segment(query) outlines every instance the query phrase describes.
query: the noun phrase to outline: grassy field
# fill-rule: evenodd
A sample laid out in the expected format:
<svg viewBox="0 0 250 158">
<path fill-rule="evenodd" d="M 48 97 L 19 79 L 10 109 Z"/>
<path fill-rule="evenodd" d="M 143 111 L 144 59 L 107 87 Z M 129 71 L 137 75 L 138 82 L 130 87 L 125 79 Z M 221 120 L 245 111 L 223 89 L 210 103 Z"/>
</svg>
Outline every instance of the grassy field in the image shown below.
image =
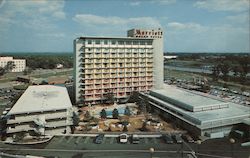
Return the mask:
<svg viewBox="0 0 250 158">
<path fill-rule="evenodd" d="M 73 76 L 73 69 L 69 69 L 53 70 L 46 70 L 42 69 L 42 70 L 37 69 L 27 76 L 31 77 L 40 78 L 47 78 L 53 76 L 60 76 L 64 75 L 69 76 Z M 11 82 L 9 81 L 15 80 L 17 76 L 23 76 L 23 73 L 21 72 L 16 73 L 12 72 L 14 73 L 8 73 L 3 76 L 1 76 L 0 81 L 0 83 Z"/>
</svg>

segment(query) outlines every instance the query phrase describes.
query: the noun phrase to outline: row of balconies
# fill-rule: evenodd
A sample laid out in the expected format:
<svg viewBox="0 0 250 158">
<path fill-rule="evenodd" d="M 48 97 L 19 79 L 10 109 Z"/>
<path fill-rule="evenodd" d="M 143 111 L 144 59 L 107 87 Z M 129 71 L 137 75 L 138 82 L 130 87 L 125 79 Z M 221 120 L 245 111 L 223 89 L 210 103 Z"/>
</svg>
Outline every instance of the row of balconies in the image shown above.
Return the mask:
<svg viewBox="0 0 250 158">
<path fill-rule="evenodd" d="M 80 87 L 85 87 L 89 88 L 89 85 L 90 86 L 93 86 L 91 87 L 90 88 L 93 88 L 94 88 L 94 85 L 96 85 L 95 88 L 101 88 L 102 88 L 101 84 L 109 84 L 113 86 L 117 86 L 115 85 L 121 82 L 116 81 L 114 82 L 95 82 L 91 83 L 87 82 L 88 83 L 84 83 L 80 84 L 83 85 Z M 137 82 L 141 82 L 139 83 L 144 82 L 148 82 L 148 84 L 151 84 L 152 80 L 140 80 L 136 81 L 132 80 L 134 81 L 122 81 L 126 83 Z"/>
<path fill-rule="evenodd" d="M 115 79 L 104 78 L 102 79 L 98 79 L 94 80 L 96 79 L 91 79 L 85 80 L 86 84 L 87 82 L 89 83 L 98 81 L 103 82 L 110 82 L 108 81 L 113 82 L 123 82 L 127 81 L 128 82 L 136 80 L 136 81 L 139 80 L 151 80 L 154 78 L 151 76 L 149 77 L 130 77 Z"/>
<path fill-rule="evenodd" d="M 133 82 L 133 83 L 128 84 L 130 85 L 124 84 L 120 84 L 122 85 L 116 84 L 111 84 L 107 85 L 103 86 L 105 85 L 101 85 L 97 86 L 99 85 L 93 86 L 94 85 L 89 86 L 85 86 L 83 90 L 87 91 L 87 90 L 104 89 L 102 90 L 110 89 L 125 88 L 136 87 L 151 86 L 153 85 L 153 82 L 149 82 L 141 84 L 142 83 L 137 83 Z"/>
<path fill-rule="evenodd" d="M 119 76 L 109 76 L 108 78 L 106 77 L 92 78 L 82 78 L 83 81 L 84 79 L 87 83 L 89 80 L 98 80 L 105 79 L 109 79 L 114 80 L 111 82 L 116 82 L 115 79 L 124 79 L 122 78 L 127 79 L 124 81 L 129 82 L 131 81 L 128 79 L 132 78 L 151 78 L 154 76 L 152 75 L 147 75 L 145 76 L 127 76 L 123 77 Z M 152 79 L 148 79 L 146 80 L 150 80 Z M 133 80 L 135 79 L 131 79 Z"/>
<path fill-rule="evenodd" d="M 148 60 L 144 59 L 137 59 L 134 58 L 130 59 L 89 59 L 83 60 L 82 58 L 81 62 L 84 63 L 94 63 L 92 62 L 97 63 L 106 63 L 115 62 L 113 63 L 119 62 L 123 63 L 128 62 L 128 63 L 135 62 L 153 62 L 153 60 L 151 59 L 146 59 Z"/>
<path fill-rule="evenodd" d="M 106 76 L 102 75 L 98 76 L 94 75 L 96 76 L 86 76 L 82 78 L 84 79 L 98 79 L 113 78 L 123 78 L 128 77 L 126 78 L 130 77 L 128 78 L 133 77 L 148 77 L 146 76 L 150 77 L 153 75 L 151 74 L 146 74 L 142 75 L 138 75 L 136 76 L 128 75 L 110 75 Z"/>
<path fill-rule="evenodd" d="M 152 63 L 154 62 L 150 62 L 144 63 L 146 62 L 142 63 L 138 63 L 134 62 L 132 63 L 111 63 L 109 64 L 105 63 L 107 64 L 103 63 L 104 64 L 100 63 L 90 63 L 83 65 L 85 64 L 81 64 L 80 66 L 86 68 L 86 67 L 90 67 L 93 66 L 91 67 L 102 68 L 115 68 L 115 67 L 119 68 L 123 68 L 133 66 L 139 66 L 137 67 L 141 66 L 145 66 L 150 65 L 146 63 Z"/>
<path fill-rule="evenodd" d="M 153 48 L 154 47 L 142 48 L 138 48 L 140 47 L 136 48 L 137 47 L 130 48 L 105 48 L 101 49 L 103 48 L 95 48 L 86 46 L 82 46 L 84 47 L 80 48 L 80 51 L 89 52 L 93 52 L 112 53 L 116 52 L 115 53 L 121 52 L 119 53 L 135 53 L 133 52 L 139 53 L 152 52 Z"/>
<path fill-rule="evenodd" d="M 112 50 L 111 51 L 115 49 L 120 49 L 118 48 L 122 49 L 131 50 L 140 49 L 138 50 L 143 49 L 153 49 L 153 46 L 151 45 L 90 45 L 86 44 L 88 45 L 83 45 L 81 49 L 89 50 L 90 49 L 94 49 L 100 51 L 108 51 Z"/>
<path fill-rule="evenodd" d="M 110 69 L 125 68 L 146 68 L 144 67 L 148 68 L 152 68 L 154 66 L 151 64 L 147 64 L 143 65 L 139 64 L 141 65 L 137 64 L 133 64 L 121 66 L 117 65 L 119 64 L 115 65 L 109 65 L 110 67 L 107 66 L 107 67 L 99 65 L 93 64 L 92 65 L 88 65 L 84 66 L 84 69 Z"/>
<path fill-rule="evenodd" d="M 151 49 L 150 51 L 140 52 L 136 52 L 132 51 L 134 52 L 130 51 L 132 52 L 124 51 L 123 52 L 117 51 L 108 52 L 92 51 L 81 51 L 79 55 L 82 56 L 89 55 L 102 56 L 115 57 L 132 56 L 137 56 L 152 55 L 153 53 L 153 52 Z"/>
<path fill-rule="evenodd" d="M 140 81 L 151 81 L 154 79 L 151 77 L 146 77 L 148 78 L 143 77 L 139 78 L 140 77 L 135 78 L 127 78 L 123 79 L 125 78 L 115 79 L 103 78 L 103 80 L 99 80 L 89 79 L 84 81 L 86 82 L 80 84 L 85 84 L 85 85 L 89 84 L 93 84 L 98 82 L 99 83 L 109 83 L 124 82 L 132 82 L 137 81 L 135 82 Z"/>
<path fill-rule="evenodd" d="M 86 71 L 81 73 L 84 74 L 113 74 L 124 73 L 128 74 L 135 73 L 142 73 L 151 72 L 152 74 L 153 70 L 151 69 L 146 70 L 144 69 L 140 69 L 126 70 L 122 69 L 124 70 L 113 70 L 107 69 L 109 70 L 103 69 L 99 70 L 94 70 L 96 71 L 92 70 L 84 70 Z"/>
<path fill-rule="evenodd" d="M 88 94 L 90 95 L 85 95 L 83 96 L 85 101 L 100 100 L 101 100 L 106 96 L 104 96 L 101 94 Z M 131 89 L 130 91 L 114 92 L 114 97 L 117 98 L 121 97 L 125 97 L 129 95 L 130 95 L 133 90 Z M 148 91 L 148 88 L 152 88 L 150 87 L 149 87 L 145 89 L 137 89 L 137 91 Z"/>
<path fill-rule="evenodd" d="M 84 47 L 100 48 L 105 48 L 103 49 L 108 48 L 151 48 L 152 46 L 152 42 L 151 42 L 148 44 L 142 44 L 144 45 L 138 44 L 117 44 L 119 43 L 112 44 L 110 43 L 106 44 L 102 43 L 104 44 L 99 43 L 101 44 L 96 44 L 92 43 L 90 44 L 86 42 L 83 46 Z"/>
<path fill-rule="evenodd" d="M 114 56 L 116 55 L 112 56 L 108 56 L 94 55 L 87 55 L 87 54 L 83 57 L 81 58 L 90 59 L 121 59 L 119 58 L 126 59 L 141 58 L 145 59 L 143 58 L 149 58 L 149 59 L 153 58 L 153 55 L 138 56 L 125 56 L 127 55 L 123 56 Z"/>
<path fill-rule="evenodd" d="M 123 87 L 118 89 L 116 88 L 115 90 L 114 88 L 108 89 L 111 91 L 105 91 L 106 89 L 99 90 L 99 89 L 94 90 L 92 89 L 93 90 L 88 90 L 84 91 L 81 95 L 86 96 L 98 94 L 103 94 L 103 95 L 107 94 L 111 92 L 113 93 L 128 92 L 132 92 L 134 88 L 128 88 L 124 87 L 123 89 Z M 139 90 L 149 90 L 147 89 L 153 85 L 148 85 L 150 86 L 147 86 L 135 87 Z"/>
</svg>

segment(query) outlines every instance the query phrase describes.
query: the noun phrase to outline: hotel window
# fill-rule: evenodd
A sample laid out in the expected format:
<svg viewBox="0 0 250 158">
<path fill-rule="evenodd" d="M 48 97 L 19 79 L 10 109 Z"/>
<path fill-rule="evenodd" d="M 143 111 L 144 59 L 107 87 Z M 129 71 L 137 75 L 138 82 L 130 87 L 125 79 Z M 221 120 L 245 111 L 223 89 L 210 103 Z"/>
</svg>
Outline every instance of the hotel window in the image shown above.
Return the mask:
<svg viewBox="0 0 250 158">
<path fill-rule="evenodd" d="M 147 45 L 152 45 L 152 41 L 147 41 Z"/>
<path fill-rule="evenodd" d="M 140 45 L 145 45 L 145 42 L 144 41 L 140 41 Z"/>
<path fill-rule="evenodd" d="M 114 45 L 116 44 L 116 41 L 114 40 L 112 40 L 111 44 Z"/>
<path fill-rule="evenodd" d="M 108 40 L 104 40 L 104 45 L 108 45 Z"/>
<path fill-rule="evenodd" d="M 120 45 L 123 45 L 124 43 L 124 41 L 118 41 L 119 46 Z"/>
<path fill-rule="evenodd" d="M 96 44 L 100 44 L 100 40 L 96 40 L 95 43 Z"/>
<path fill-rule="evenodd" d="M 88 40 L 88 44 L 92 44 L 92 40 Z"/>
<path fill-rule="evenodd" d="M 138 41 L 133 41 L 133 45 L 138 45 Z"/>
<path fill-rule="evenodd" d="M 126 41 L 126 45 L 131 45 L 131 41 Z"/>
</svg>

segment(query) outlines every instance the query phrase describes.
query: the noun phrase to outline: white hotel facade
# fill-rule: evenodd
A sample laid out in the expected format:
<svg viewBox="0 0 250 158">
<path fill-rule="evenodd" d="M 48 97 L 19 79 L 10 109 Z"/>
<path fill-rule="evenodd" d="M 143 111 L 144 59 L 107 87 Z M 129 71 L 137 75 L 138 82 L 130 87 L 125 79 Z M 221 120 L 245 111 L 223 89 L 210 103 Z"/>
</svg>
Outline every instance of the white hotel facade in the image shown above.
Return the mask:
<svg viewBox="0 0 250 158">
<path fill-rule="evenodd" d="M 0 57 L 0 67 L 4 67 L 6 66 L 8 62 L 13 61 L 15 65 L 15 67 L 10 71 L 13 72 L 23 72 L 25 70 L 26 66 L 26 60 L 24 59 L 13 59 L 13 57 Z"/>
<path fill-rule="evenodd" d="M 122 100 L 128 98 L 133 91 L 146 92 L 153 88 L 158 89 L 162 87 L 163 81 L 163 33 L 161 29 L 152 30 L 132 29 L 127 32 L 127 37 L 80 37 L 74 40 L 74 77 L 75 99 L 76 103 L 93 104 L 97 104 L 102 102 L 108 93 L 112 93 L 117 100 Z"/>
</svg>

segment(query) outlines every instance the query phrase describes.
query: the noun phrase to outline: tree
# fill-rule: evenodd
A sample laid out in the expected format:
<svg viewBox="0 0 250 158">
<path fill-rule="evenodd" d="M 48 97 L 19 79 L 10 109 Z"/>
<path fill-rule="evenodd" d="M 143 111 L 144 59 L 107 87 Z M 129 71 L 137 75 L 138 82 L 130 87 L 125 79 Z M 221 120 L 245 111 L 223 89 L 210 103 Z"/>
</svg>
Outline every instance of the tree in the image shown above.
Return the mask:
<svg viewBox="0 0 250 158">
<path fill-rule="evenodd" d="M 222 62 L 222 63 L 218 65 L 221 72 L 223 76 L 222 76 L 224 81 L 228 81 L 228 75 L 230 70 L 230 66 L 229 62 L 225 61 Z"/>
<path fill-rule="evenodd" d="M 100 115 L 102 119 L 106 119 L 107 118 L 107 114 L 105 109 L 102 109 L 101 113 L 100 111 Z"/>
<path fill-rule="evenodd" d="M 244 58 L 240 58 L 238 61 L 240 65 L 241 71 L 240 72 L 240 76 L 241 82 L 242 82 L 246 81 L 247 75 L 250 71 L 250 64 L 249 60 L 250 60 L 248 57 L 242 57 Z"/>
<path fill-rule="evenodd" d="M 114 104 L 115 98 L 113 93 L 112 92 L 108 92 L 110 93 L 107 93 L 105 97 L 106 99 L 105 100 L 107 104 Z"/>
<path fill-rule="evenodd" d="M 11 72 L 16 66 L 14 63 L 14 61 L 8 61 L 5 67 L 5 71 L 7 72 Z"/>
<path fill-rule="evenodd" d="M 119 115 L 119 111 L 115 108 L 112 113 L 112 117 L 115 119 L 118 119 Z"/>
<path fill-rule="evenodd" d="M 212 69 L 212 77 L 214 81 L 218 81 L 220 73 L 219 65 L 214 65 Z"/>
<path fill-rule="evenodd" d="M 130 96 L 128 102 L 131 103 L 138 103 L 139 101 L 139 92 L 135 91 L 133 91 Z"/>
<path fill-rule="evenodd" d="M 147 127 L 147 123 L 145 122 L 144 121 L 140 130 L 143 131 L 147 131 L 148 130 Z"/>
<path fill-rule="evenodd" d="M 124 125 L 123 132 L 127 132 L 128 130 L 127 125 Z"/>
<path fill-rule="evenodd" d="M 128 106 L 127 105 L 124 111 L 124 115 L 129 116 L 131 115 L 131 112 Z"/>
<path fill-rule="evenodd" d="M 5 69 L 2 67 L 0 67 L 0 76 L 3 76 L 5 73 Z"/>
<path fill-rule="evenodd" d="M 144 100 L 140 100 L 138 105 L 139 107 L 138 106 L 139 110 L 139 113 L 144 112 L 142 113 L 146 113 L 146 104 Z"/>
<path fill-rule="evenodd" d="M 79 123 L 80 118 L 79 117 L 78 113 L 74 111 L 73 114 L 73 125 L 77 126 Z"/>
<path fill-rule="evenodd" d="M 27 75 L 31 73 L 32 71 L 32 69 L 28 67 L 27 66 L 23 72 L 24 75 Z"/>
<path fill-rule="evenodd" d="M 8 61 L 6 65 L 4 67 L 0 67 L 0 76 L 2 76 L 7 72 L 11 72 L 15 67 L 14 61 Z"/>
<path fill-rule="evenodd" d="M 84 114 L 84 116 L 87 120 L 91 119 L 91 116 L 89 111 L 85 111 L 87 112 Z"/>
</svg>

